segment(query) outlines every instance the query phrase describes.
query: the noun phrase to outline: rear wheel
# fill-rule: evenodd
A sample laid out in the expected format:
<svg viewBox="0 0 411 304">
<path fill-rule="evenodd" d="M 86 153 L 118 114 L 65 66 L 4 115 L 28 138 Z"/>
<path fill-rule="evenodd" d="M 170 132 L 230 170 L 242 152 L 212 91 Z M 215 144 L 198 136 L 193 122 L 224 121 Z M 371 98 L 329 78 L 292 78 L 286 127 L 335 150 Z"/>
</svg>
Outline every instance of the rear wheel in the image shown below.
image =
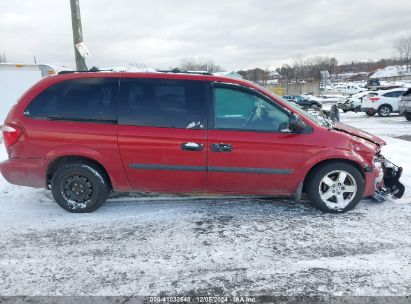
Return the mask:
<svg viewBox="0 0 411 304">
<path fill-rule="evenodd" d="M 318 168 L 308 177 L 307 190 L 308 197 L 315 207 L 322 211 L 330 213 L 342 213 L 352 209 L 358 204 L 362 197 L 364 190 L 364 181 L 362 176 L 358 169 L 352 165 L 341 162 L 334 162 L 322 166 Z"/>
<path fill-rule="evenodd" d="M 105 175 L 100 169 L 87 162 L 77 162 L 67 164 L 57 169 L 51 180 L 51 188 L 53 197 L 57 203 L 60 206 L 67 211 L 74 213 L 85 213 L 94 211 L 102 205 L 107 199 L 110 189 L 109 184 Z"/>
<path fill-rule="evenodd" d="M 369 110 L 365 111 L 366 115 L 369 116 L 373 116 L 377 113 L 376 112 L 375 110 Z"/>
<path fill-rule="evenodd" d="M 392 111 L 390 106 L 386 105 L 383 105 L 379 107 L 378 111 L 378 115 L 382 117 L 387 117 L 391 114 L 391 110 Z"/>
<path fill-rule="evenodd" d="M 411 121 L 411 113 L 405 113 L 405 117 L 407 121 Z"/>
</svg>

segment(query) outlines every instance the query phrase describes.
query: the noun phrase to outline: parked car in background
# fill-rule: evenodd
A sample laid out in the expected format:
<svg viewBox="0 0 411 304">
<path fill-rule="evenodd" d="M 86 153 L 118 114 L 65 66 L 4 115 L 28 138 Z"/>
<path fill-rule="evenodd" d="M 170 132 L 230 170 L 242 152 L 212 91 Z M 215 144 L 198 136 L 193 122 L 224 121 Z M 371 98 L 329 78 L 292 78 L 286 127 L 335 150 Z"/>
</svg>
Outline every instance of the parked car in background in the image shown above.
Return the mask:
<svg viewBox="0 0 411 304">
<path fill-rule="evenodd" d="M 364 91 L 367 89 L 355 84 L 347 83 L 349 84 L 342 84 L 336 85 L 334 86 L 334 90 L 335 92 L 339 92 L 345 95 L 351 95 L 359 93 Z"/>
<path fill-rule="evenodd" d="M 338 108 L 343 110 L 343 112 L 345 112 L 352 111 L 357 112 L 361 111 L 361 106 L 363 98 L 367 96 L 375 96 L 379 94 L 375 91 L 363 91 L 365 92 L 358 93 L 351 96 L 344 100 L 339 101 L 337 104 Z"/>
<path fill-rule="evenodd" d="M 404 115 L 406 119 L 406 120 L 411 121 L 411 89 L 408 89 L 401 97 L 400 101 L 399 102 L 399 113 Z"/>
<path fill-rule="evenodd" d="M 76 72 L 43 79 L 28 90 L 11 110 L 2 129 L 8 158 L 0 164 L 0 172 L 12 184 L 50 189 L 55 201 L 65 210 L 77 213 L 93 211 L 103 204 L 111 191 L 132 191 L 182 194 L 241 195 L 292 197 L 299 200 L 305 192 L 314 206 L 325 212 L 340 213 L 354 208 L 363 197 L 373 196 L 376 190 L 395 195 L 393 187 L 389 188 L 383 182 L 385 172 L 398 183 L 401 168 L 385 169 L 386 160 L 380 153 L 385 141 L 371 134 L 340 123 L 332 125 L 326 120 L 321 120 L 254 83 L 232 78 L 178 72 L 158 73 Z"/>
<path fill-rule="evenodd" d="M 397 88 L 395 89 L 385 90 L 381 90 L 377 91 L 378 95 L 372 96 L 368 96 L 364 97 L 362 102 L 361 111 L 365 112 L 369 116 L 374 116 L 377 112 L 380 117 L 386 117 L 393 113 L 399 112 L 399 104 L 400 98 L 403 93 L 408 90 L 405 88 Z"/>
<path fill-rule="evenodd" d="M 322 104 L 318 101 L 317 100 L 309 99 L 304 96 L 296 95 L 286 95 L 281 97 L 287 100 L 294 103 L 298 105 L 304 109 L 308 109 L 313 107 L 322 108 Z"/>
<path fill-rule="evenodd" d="M 315 101 L 316 101 L 322 104 L 323 99 L 320 98 L 316 96 L 309 93 L 305 93 L 302 95 L 301 96 L 308 100 Z"/>
<path fill-rule="evenodd" d="M 375 78 L 374 79 L 370 79 L 367 81 L 366 88 L 369 90 L 377 90 L 381 88 L 381 84 L 379 79 Z"/>
</svg>

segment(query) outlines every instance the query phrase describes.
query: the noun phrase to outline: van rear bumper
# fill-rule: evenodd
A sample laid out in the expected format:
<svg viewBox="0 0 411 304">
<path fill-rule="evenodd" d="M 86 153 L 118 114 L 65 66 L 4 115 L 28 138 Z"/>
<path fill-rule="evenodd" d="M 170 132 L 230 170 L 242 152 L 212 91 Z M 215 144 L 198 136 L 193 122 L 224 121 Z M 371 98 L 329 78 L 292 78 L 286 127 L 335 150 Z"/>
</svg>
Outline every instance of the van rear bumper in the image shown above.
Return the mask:
<svg viewBox="0 0 411 304">
<path fill-rule="evenodd" d="M 10 158 L 0 163 L 0 171 L 3 176 L 9 183 L 22 186 L 26 186 L 38 188 L 47 188 L 46 176 L 48 161 L 43 159 L 34 159 L 14 158 Z"/>
</svg>

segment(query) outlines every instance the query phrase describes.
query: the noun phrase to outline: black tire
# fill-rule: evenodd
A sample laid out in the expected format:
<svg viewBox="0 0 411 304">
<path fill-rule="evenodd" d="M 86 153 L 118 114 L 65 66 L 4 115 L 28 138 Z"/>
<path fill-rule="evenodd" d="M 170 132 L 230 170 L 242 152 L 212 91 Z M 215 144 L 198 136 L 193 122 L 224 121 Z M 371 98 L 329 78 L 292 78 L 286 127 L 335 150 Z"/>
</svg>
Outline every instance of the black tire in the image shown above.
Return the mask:
<svg viewBox="0 0 411 304">
<path fill-rule="evenodd" d="M 377 112 L 380 117 L 387 117 L 391 114 L 392 110 L 390 106 L 386 105 L 383 105 L 379 107 Z"/>
<path fill-rule="evenodd" d="M 376 113 L 376 111 L 367 110 L 366 112 L 365 110 L 366 115 L 371 117 L 375 115 Z"/>
<path fill-rule="evenodd" d="M 407 121 L 411 121 L 411 113 L 405 113 L 405 117 Z"/>
<path fill-rule="evenodd" d="M 94 211 L 104 203 L 109 195 L 110 189 L 109 183 L 105 174 L 93 164 L 88 162 L 74 162 L 62 166 L 56 170 L 51 179 L 51 189 L 53 197 L 59 206 L 72 213 L 86 213 Z"/>
<path fill-rule="evenodd" d="M 343 109 L 343 113 L 347 113 L 349 111 L 347 109 Z"/>
<path fill-rule="evenodd" d="M 331 213 L 343 213 L 352 209 L 359 203 L 362 198 L 364 191 L 364 180 L 362 175 L 356 167 L 350 164 L 342 162 L 331 162 L 333 163 L 328 163 L 315 169 L 308 177 L 306 190 L 309 199 L 313 206 L 324 212 Z M 338 179 L 339 175 L 337 175 L 339 171 L 342 172 L 348 173 L 343 183 L 339 185 Z M 330 174 L 330 180 L 336 184 L 329 187 L 323 182 L 324 178 Z M 326 202 L 322 199 L 321 195 L 333 192 L 332 191 L 336 192 Z M 337 200 L 337 194 L 344 199 L 344 204 L 339 206 Z M 346 188 L 355 186 L 355 191 L 347 193 L 345 192 Z M 335 173 L 336 179 L 332 179 Z"/>
</svg>

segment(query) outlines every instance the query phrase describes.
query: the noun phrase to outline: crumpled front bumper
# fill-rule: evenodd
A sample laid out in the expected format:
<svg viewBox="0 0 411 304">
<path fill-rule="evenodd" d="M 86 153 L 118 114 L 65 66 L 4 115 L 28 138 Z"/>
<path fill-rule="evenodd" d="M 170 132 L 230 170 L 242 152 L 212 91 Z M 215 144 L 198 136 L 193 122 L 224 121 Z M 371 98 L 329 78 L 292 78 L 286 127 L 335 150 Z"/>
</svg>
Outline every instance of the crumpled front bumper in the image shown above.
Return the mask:
<svg viewBox="0 0 411 304">
<path fill-rule="evenodd" d="M 378 167 L 380 166 L 382 174 L 376 179 L 376 190 L 374 196 L 377 200 L 382 200 L 388 196 L 398 199 L 402 197 L 405 191 L 405 187 L 399 180 L 403 172 L 403 168 L 398 166 L 389 161 L 382 155 L 378 153 L 374 161 L 374 166 Z"/>
</svg>

